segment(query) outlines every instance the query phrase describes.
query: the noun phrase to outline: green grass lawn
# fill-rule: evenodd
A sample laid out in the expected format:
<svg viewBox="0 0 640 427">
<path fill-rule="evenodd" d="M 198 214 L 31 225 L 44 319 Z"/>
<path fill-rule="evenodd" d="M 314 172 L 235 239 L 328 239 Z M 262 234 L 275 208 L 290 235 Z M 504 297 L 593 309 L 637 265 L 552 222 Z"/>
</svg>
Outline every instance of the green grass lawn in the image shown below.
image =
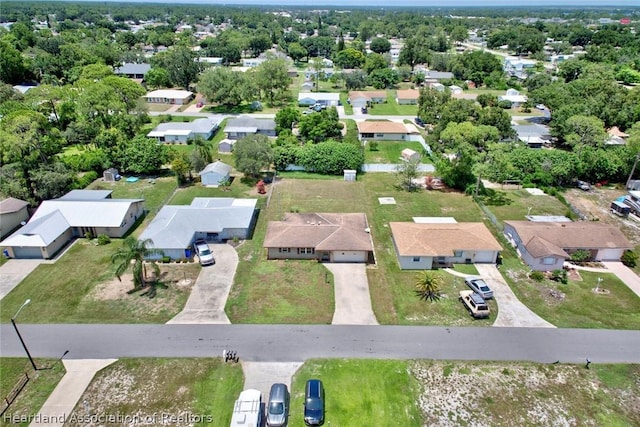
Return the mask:
<svg viewBox="0 0 640 427">
<path fill-rule="evenodd" d="M 344 109 L 346 115 L 350 115 L 354 114 L 352 105 L 348 102 L 348 98 L 349 98 L 348 92 L 344 91 L 340 93 L 340 100 Z"/>
<path fill-rule="evenodd" d="M 195 425 L 219 427 L 229 427 L 235 401 L 242 390 L 244 380 L 241 366 L 237 364 L 226 364 L 218 357 L 203 359 L 122 359 L 98 372 L 78 402 L 86 401 L 91 412 L 98 414 L 120 414 L 125 417 L 139 415 L 142 420 L 149 416 L 147 425 Z M 88 415 L 82 403 L 75 407 L 73 415 L 80 417 Z M 189 414 L 200 417 L 202 422 L 192 423 L 184 419 Z M 170 417 L 183 417 L 182 422 L 170 422 Z"/>
<path fill-rule="evenodd" d="M 477 275 L 479 274 L 474 264 L 454 264 L 453 269 L 454 270 L 461 273 L 468 275 Z"/>
<path fill-rule="evenodd" d="M 0 425 L 7 426 L 29 426 L 29 421 L 19 422 L 22 416 L 26 420 L 37 413 L 65 373 L 64 365 L 55 359 L 35 359 L 37 368 L 52 368 L 34 371 L 28 359 L 24 358 L 0 358 L 0 394 L 3 398 L 9 394 L 21 378 L 27 373 L 29 380 L 18 396 L 1 419 Z"/>
<path fill-rule="evenodd" d="M 172 205 L 190 205 L 194 197 L 222 197 L 245 198 L 251 198 L 266 199 L 267 195 L 261 195 L 256 193 L 255 186 L 258 180 L 252 179 L 246 179 L 240 176 L 234 176 L 230 186 L 225 188 L 220 187 L 216 188 L 203 186 L 199 183 L 195 183 L 178 188 L 170 199 L 167 204 Z"/>
<path fill-rule="evenodd" d="M 483 202 L 500 221 L 511 220 L 526 220 L 526 215 L 566 215 L 568 208 L 561 203 L 557 198 L 547 195 L 533 196 L 524 189 L 517 190 L 496 190 L 496 196 L 492 198 L 480 197 Z"/>
<path fill-rule="evenodd" d="M 395 99 L 395 91 L 387 91 L 387 102 L 380 104 L 373 104 L 368 110 L 368 115 L 396 115 L 415 116 L 418 111 L 418 105 L 398 105 Z"/>
<path fill-rule="evenodd" d="M 416 403 L 419 385 L 409 371 L 410 362 L 389 360 L 313 360 L 306 362 L 294 377 L 292 384 L 290 426 L 303 426 L 303 405 L 305 384 L 308 379 L 317 378 L 322 380 L 325 388 L 325 426 L 401 426 L 406 427 L 423 425 L 421 413 Z"/>
<path fill-rule="evenodd" d="M 158 288 L 156 297 L 152 299 L 133 294 L 125 293 L 133 287 L 125 282 L 121 286 L 114 275 L 115 269 L 110 260 L 111 254 L 120 247 L 120 239 L 113 239 L 111 243 L 103 246 L 97 246 L 85 239 L 78 239 L 72 247 L 53 264 L 41 264 L 0 302 L 0 321 L 9 323 L 10 317 L 28 298 L 32 302 L 20 312 L 20 321 L 26 323 L 165 323 L 181 311 L 191 291 L 175 285 L 185 275 L 193 281 L 197 278 L 200 267 L 198 263 L 162 265 L 161 282 L 167 283 L 168 289 Z"/>
<path fill-rule="evenodd" d="M 94 190 L 113 190 L 112 198 L 132 199 L 141 198 L 145 200 L 145 208 L 152 212 L 157 211 L 168 199 L 177 186 L 175 177 L 171 176 L 153 177 L 153 183 L 149 182 L 149 178 L 142 178 L 135 182 L 126 182 L 125 178 L 115 182 L 94 181 L 87 189 Z"/>
<path fill-rule="evenodd" d="M 416 141 L 375 141 L 376 145 L 376 151 L 371 150 L 371 142 L 370 140 L 365 148 L 365 163 L 377 163 L 394 164 L 399 163 L 402 150 L 408 148 L 420 153 L 424 153 L 424 148 Z M 430 163 L 430 159 L 424 154 L 421 163 Z"/>
</svg>

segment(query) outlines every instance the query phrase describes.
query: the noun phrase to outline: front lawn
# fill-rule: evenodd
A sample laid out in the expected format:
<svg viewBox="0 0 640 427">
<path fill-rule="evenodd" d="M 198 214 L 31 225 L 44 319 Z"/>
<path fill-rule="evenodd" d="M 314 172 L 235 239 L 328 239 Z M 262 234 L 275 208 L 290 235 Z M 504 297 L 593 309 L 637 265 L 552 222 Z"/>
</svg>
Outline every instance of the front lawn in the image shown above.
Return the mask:
<svg viewBox="0 0 640 427">
<path fill-rule="evenodd" d="M 356 424 L 360 426 L 401 426 L 406 427 L 423 425 L 422 418 L 418 405 L 419 384 L 411 373 L 409 367 L 411 362 L 388 360 L 312 360 L 306 362 L 295 375 L 292 382 L 290 426 L 303 425 L 303 408 L 305 384 L 308 379 L 315 378 L 322 380 L 325 388 L 325 426 L 348 426 Z"/>
<path fill-rule="evenodd" d="M 496 190 L 494 197 L 480 197 L 483 202 L 500 221 L 513 220 L 525 221 L 527 215 L 544 215 L 563 216 L 567 215 L 568 208 L 564 205 L 556 198 L 547 194 L 541 195 L 532 195 L 523 188 L 518 190 Z"/>
<path fill-rule="evenodd" d="M 9 322 L 10 318 L 27 299 L 31 299 L 31 303 L 20 312 L 20 321 L 26 323 L 165 323 L 181 311 L 190 293 L 190 289 L 178 286 L 178 282 L 185 277 L 194 282 L 198 275 L 200 267 L 198 263 L 160 265 L 162 270 L 161 281 L 167 285 L 167 290 L 159 286 L 156 297 L 152 299 L 136 294 L 126 294 L 132 287 L 124 275 L 121 283 L 114 275 L 115 270 L 110 257 L 120 246 L 121 239 L 113 239 L 111 243 L 103 246 L 97 246 L 91 241 L 79 238 L 70 249 L 53 264 L 41 264 L 0 302 L 0 321 Z"/>
<path fill-rule="evenodd" d="M 224 363 L 218 354 L 214 358 L 186 359 L 122 359 L 98 372 L 80 399 L 71 415 L 84 418 L 90 414 L 118 414 L 125 418 L 137 416 L 141 423 L 149 425 L 195 425 L 221 427 L 229 426 L 235 401 L 242 390 L 244 380 L 241 365 Z"/>
<path fill-rule="evenodd" d="M 0 424 L 4 426 L 29 426 L 28 417 L 35 415 L 45 402 L 60 380 L 66 372 L 62 363 L 54 359 L 35 359 L 37 368 L 51 368 L 34 371 L 28 359 L 24 358 L 0 358 L 0 394 L 3 398 L 8 395 L 26 373 L 30 379 L 4 415 Z M 25 422 L 19 422 L 23 416 Z"/>
<path fill-rule="evenodd" d="M 378 104 L 379 103 L 372 104 L 368 110 L 368 115 L 391 115 L 412 116 L 416 116 L 418 111 L 418 105 L 400 105 L 396 103 L 395 96 L 395 91 L 387 91 L 387 102 Z"/>
<path fill-rule="evenodd" d="M 400 162 L 402 150 L 408 148 L 422 154 L 424 153 L 424 149 L 418 141 L 385 141 L 368 141 L 365 147 L 365 163 L 374 163 L 395 164 Z M 430 163 L 429 157 L 423 155 L 420 163 Z M 375 152 L 371 149 L 374 142 L 375 142 L 376 146 Z"/>
</svg>

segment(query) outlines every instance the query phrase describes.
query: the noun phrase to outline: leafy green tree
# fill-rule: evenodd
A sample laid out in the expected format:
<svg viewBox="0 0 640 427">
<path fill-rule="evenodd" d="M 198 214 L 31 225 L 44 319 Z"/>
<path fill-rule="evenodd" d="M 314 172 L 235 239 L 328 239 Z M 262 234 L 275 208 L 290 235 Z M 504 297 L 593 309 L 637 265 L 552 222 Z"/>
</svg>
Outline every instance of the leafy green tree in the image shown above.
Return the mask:
<svg viewBox="0 0 640 427">
<path fill-rule="evenodd" d="M 146 279 L 147 279 L 145 259 L 153 257 L 163 256 L 163 251 L 151 248 L 154 242 L 150 239 L 140 241 L 132 236 L 127 236 L 122 243 L 122 247 L 112 254 L 111 259 L 112 263 L 116 265 L 115 275 L 121 281 L 122 275 L 132 267 L 134 286 L 134 290 L 139 290 L 147 286 Z M 148 263 L 153 269 L 156 278 L 159 277 L 160 270 L 155 261 Z"/>
<path fill-rule="evenodd" d="M 102 64 L 98 63 L 96 64 L 92 64 L 86 65 L 81 69 L 80 76 L 81 79 L 96 80 L 102 79 L 106 77 L 114 75 L 112 67 Z"/>
<path fill-rule="evenodd" d="M 344 78 L 345 82 L 345 86 L 347 90 L 355 90 L 364 89 L 367 85 L 367 77 L 365 73 L 361 71 L 357 70 L 349 73 L 343 73 Z"/>
<path fill-rule="evenodd" d="M 413 36 L 406 39 L 403 47 L 400 52 L 398 62 L 399 65 L 408 65 L 413 70 L 416 65 L 424 63 L 430 63 L 431 55 L 424 39 L 419 36 Z"/>
<path fill-rule="evenodd" d="M 486 148 L 488 144 L 498 142 L 500 138 L 498 130 L 494 126 L 480 125 L 475 125 L 470 122 L 461 122 L 463 123 L 450 122 L 444 130 L 440 134 L 440 139 L 446 147 L 455 149 L 462 144 L 468 143 L 477 148 L 482 149 Z"/>
<path fill-rule="evenodd" d="M 257 86 L 266 99 L 269 105 L 273 105 L 277 102 L 282 102 L 289 98 L 289 86 L 292 80 L 288 75 L 288 69 L 284 59 L 271 59 L 264 62 L 257 67 Z"/>
<path fill-rule="evenodd" d="M 128 142 L 120 144 L 108 150 L 111 159 L 115 166 L 123 172 L 141 174 L 150 174 L 157 173 L 168 160 L 168 148 L 163 144 L 158 144 L 157 139 L 148 138 L 143 135 L 139 135 Z"/>
<path fill-rule="evenodd" d="M 456 26 L 451 30 L 450 34 L 450 38 L 454 41 L 458 43 L 462 42 L 467 38 L 468 34 L 468 33 L 467 29 L 463 26 L 458 25 L 460 26 Z"/>
<path fill-rule="evenodd" d="M 189 161 L 188 161 L 186 153 L 182 152 L 177 152 L 171 163 L 171 169 L 176 177 L 177 183 L 179 186 L 185 183 L 187 174 L 189 174 L 191 170 L 191 166 Z"/>
<path fill-rule="evenodd" d="M 353 48 L 348 48 L 338 52 L 335 56 L 334 60 L 334 64 L 339 67 L 344 69 L 361 68 L 365 62 L 366 58 L 364 54 L 360 51 Z"/>
<path fill-rule="evenodd" d="M 269 139 L 264 135 L 257 134 L 253 135 L 249 135 L 237 141 L 234 147 L 233 153 L 235 160 L 236 169 L 248 176 L 256 177 L 260 175 L 260 172 L 270 167 L 273 160 L 273 151 Z"/>
<path fill-rule="evenodd" d="M 500 108 L 494 107 L 486 107 L 481 110 L 478 119 L 478 123 L 481 125 L 486 125 L 494 127 L 499 131 L 500 138 L 504 139 L 515 138 L 516 134 L 511 124 L 511 117 L 508 112 Z"/>
<path fill-rule="evenodd" d="M 201 63 L 196 61 L 196 55 L 191 49 L 186 46 L 178 46 L 170 50 L 157 54 L 152 57 L 151 63 L 154 68 L 158 67 L 166 69 L 169 73 L 172 83 L 188 90 L 192 84 L 198 80 L 198 75 L 201 70 Z"/>
<path fill-rule="evenodd" d="M 244 101 L 250 99 L 251 93 L 253 92 L 252 83 L 243 72 L 234 71 L 226 67 L 216 67 L 206 71 L 200 76 L 198 87 L 198 91 L 204 95 L 209 101 L 218 103 L 229 107 L 233 107 L 239 105 Z"/>
<path fill-rule="evenodd" d="M 525 81 L 524 85 L 529 91 L 533 91 L 540 88 L 550 85 L 552 82 L 551 75 L 544 73 L 536 73 L 528 76 Z"/>
<path fill-rule="evenodd" d="M 299 109 L 293 106 L 289 106 L 282 109 L 277 112 L 275 116 L 276 127 L 276 131 L 279 135 L 283 130 L 291 130 L 293 123 L 300 122 L 301 116 Z"/>
<path fill-rule="evenodd" d="M 264 52 L 271 47 L 271 38 L 264 34 L 259 34 L 250 38 L 249 43 L 249 48 L 252 52 L 254 57 L 257 57 L 260 53 Z"/>
<path fill-rule="evenodd" d="M 171 78 L 169 73 L 166 69 L 159 67 L 152 68 L 145 74 L 144 78 L 145 82 L 151 87 L 154 88 L 171 87 Z"/>
<path fill-rule="evenodd" d="M 418 189 L 418 186 L 413 182 L 418 178 L 419 174 L 418 167 L 420 163 L 420 159 L 411 160 L 400 162 L 396 167 L 396 174 L 397 186 L 402 189 L 410 192 Z"/>
<path fill-rule="evenodd" d="M 446 91 L 441 92 L 431 88 L 426 88 L 421 90 L 420 91 L 418 102 L 418 116 L 423 119 L 425 123 L 434 124 L 438 123 L 445 106 L 451 99 L 451 93 Z"/>
<path fill-rule="evenodd" d="M 470 144 L 466 143 L 460 143 L 451 156 L 439 158 L 436 162 L 436 169 L 445 184 L 449 187 L 461 190 L 465 190 L 470 185 L 475 183 L 476 179 L 472 171 L 473 166 L 476 162 L 477 152 L 475 148 Z"/>
<path fill-rule="evenodd" d="M 376 37 L 371 41 L 370 45 L 370 49 L 374 52 L 379 54 L 383 54 L 389 52 L 391 48 L 391 43 L 385 38 L 380 37 Z"/>
<path fill-rule="evenodd" d="M 298 62 L 303 58 L 307 57 L 308 53 L 307 50 L 299 43 L 295 42 L 293 43 L 289 43 L 287 47 L 287 52 L 290 57 L 296 62 Z"/>
<path fill-rule="evenodd" d="M 396 71 L 389 68 L 383 69 L 377 69 L 373 71 L 369 74 L 368 80 L 371 86 L 377 89 L 381 89 L 393 87 L 397 83 L 399 82 L 399 77 Z"/>
<path fill-rule="evenodd" d="M 297 158 L 292 163 L 303 166 L 306 170 L 321 174 L 336 175 L 342 174 L 345 169 L 359 170 L 364 161 L 364 154 L 361 148 L 357 145 L 333 140 L 333 138 L 318 144 L 308 144 L 295 151 Z"/>
<path fill-rule="evenodd" d="M 318 113 L 310 114 L 302 117 L 299 122 L 299 130 L 300 138 L 304 141 L 311 141 L 315 144 L 331 138 L 341 139 L 342 135 L 341 131 L 344 126 L 339 121 L 338 113 L 335 107 L 331 107 Z"/>
<path fill-rule="evenodd" d="M 479 84 L 484 83 L 491 73 L 496 72 L 502 73 L 502 65 L 499 59 L 489 52 L 481 51 L 475 51 L 471 52 L 466 52 L 461 55 L 455 55 L 451 60 L 450 68 L 456 79 L 463 80 L 470 80 Z"/>
<path fill-rule="evenodd" d="M 631 250 L 625 250 L 621 258 L 621 262 L 626 266 L 630 268 L 635 268 L 638 262 L 638 254 L 635 252 Z"/>
<path fill-rule="evenodd" d="M 21 54 L 17 49 L 10 45 L 8 41 L 0 39 L 0 80 L 3 82 L 13 84 L 17 84 L 25 81 L 28 72 Z"/>
<path fill-rule="evenodd" d="M 380 54 L 372 53 L 367 56 L 365 61 L 364 70 L 367 74 L 371 74 L 373 71 L 388 68 L 388 63 L 386 59 Z"/>
<path fill-rule="evenodd" d="M 417 274 L 415 280 L 415 291 L 417 296 L 422 300 L 436 302 L 441 298 L 441 289 L 444 284 L 444 280 L 439 273 L 432 271 L 424 271 Z"/>
<path fill-rule="evenodd" d="M 640 71 L 635 70 L 629 67 L 624 67 L 616 74 L 616 78 L 621 81 L 625 84 L 631 84 L 640 83 Z"/>
<path fill-rule="evenodd" d="M 66 166 L 60 162 L 55 162 L 50 165 L 44 165 L 32 171 L 31 176 L 34 190 L 34 194 L 38 200 L 49 200 L 63 196 L 69 189 L 73 183 L 74 175 L 72 171 L 68 170 Z"/>
<path fill-rule="evenodd" d="M 599 118 L 592 116 L 577 115 L 569 118 L 566 122 L 566 129 L 570 132 L 565 137 L 565 143 L 570 146 L 576 147 L 582 145 L 586 145 L 598 147 L 602 147 L 607 138 L 607 134 L 604 128 L 604 124 Z"/>
</svg>

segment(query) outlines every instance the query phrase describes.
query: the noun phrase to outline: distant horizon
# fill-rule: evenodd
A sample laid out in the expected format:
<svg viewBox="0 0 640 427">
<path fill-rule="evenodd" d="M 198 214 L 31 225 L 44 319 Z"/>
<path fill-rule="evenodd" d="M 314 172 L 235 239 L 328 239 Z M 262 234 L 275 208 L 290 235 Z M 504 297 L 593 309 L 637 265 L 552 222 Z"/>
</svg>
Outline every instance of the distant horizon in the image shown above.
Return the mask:
<svg viewBox="0 0 640 427">
<path fill-rule="evenodd" d="M 319 8 L 328 6 L 345 8 L 354 7 L 385 8 L 408 7 L 429 7 L 452 8 L 462 7 L 485 8 L 543 7 L 559 8 L 566 7 L 576 8 L 585 7 L 591 8 L 596 7 L 608 8 L 627 7 L 640 8 L 639 0 L 509 0 L 488 0 L 484 1 L 472 0 L 399 0 L 395 1 L 385 0 L 319 0 L 312 4 L 307 0 L 127 0 L 126 3 L 171 3 L 175 5 L 186 5 L 193 4 L 200 5 L 207 4 L 213 6 L 238 5 L 257 6 L 302 6 Z M 36 0 L 43 2 L 126 2 L 123 0 Z M 17 0 L 5 0 L 6 4 Z"/>
</svg>

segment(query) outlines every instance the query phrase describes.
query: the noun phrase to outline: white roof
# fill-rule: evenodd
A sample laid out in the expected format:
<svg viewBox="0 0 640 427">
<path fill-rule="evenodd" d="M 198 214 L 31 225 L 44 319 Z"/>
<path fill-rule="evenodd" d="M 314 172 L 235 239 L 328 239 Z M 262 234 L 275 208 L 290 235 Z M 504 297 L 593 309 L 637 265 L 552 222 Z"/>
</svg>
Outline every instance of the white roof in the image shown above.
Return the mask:
<svg viewBox="0 0 640 427">
<path fill-rule="evenodd" d="M 308 98 L 318 100 L 335 101 L 339 101 L 340 97 L 339 93 L 314 92 L 313 92 L 300 92 L 298 96 L 298 100 L 306 99 Z"/>
<path fill-rule="evenodd" d="M 53 200 L 43 201 L 32 217 L 29 223 L 45 216 L 57 210 L 60 211 L 68 223 L 72 227 L 120 227 L 129 209 L 133 203 L 143 202 L 143 199 L 113 199 L 91 200 L 71 200 L 57 199 Z"/>
<path fill-rule="evenodd" d="M 108 198 L 112 194 L 112 190 L 89 190 L 78 189 L 70 191 L 57 200 L 73 200 L 77 201 L 84 200 L 102 200 Z"/>
<path fill-rule="evenodd" d="M 140 236 L 140 240 L 151 239 L 155 248 L 162 249 L 184 249 L 190 245 L 196 232 L 218 233 L 228 228 L 248 228 L 253 217 L 257 199 L 211 198 L 195 198 L 190 205 L 165 205 L 158 213 Z"/>
<path fill-rule="evenodd" d="M 148 93 L 145 97 L 150 98 L 161 98 L 178 99 L 182 99 L 190 97 L 193 93 L 192 92 L 183 90 L 166 89 L 164 90 L 156 90 Z"/>
<path fill-rule="evenodd" d="M 513 103 L 525 103 L 527 100 L 527 96 L 521 95 L 503 95 L 498 97 L 499 102 L 500 101 L 505 100 L 509 101 Z"/>
<path fill-rule="evenodd" d="M 198 133 L 207 134 L 213 131 L 218 126 L 218 122 L 216 120 L 207 118 L 201 118 L 188 122 L 179 122 L 161 123 L 146 135 L 149 137 L 163 137 L 167 135 L 189 136 L 193 133 Z"/>
<path fill-rule="evenodd" d="M 0 246 L 7 247 L 45 247 L 54 241 L 68 229 L 70 225 L 60 211 L 55 210 L 37 219 L 33 219 L 27 224 L 0 243 Z"/>
<path fill-rule="evenodd" d="M 253 389 L 248 389 L 241 392 L 239 398 L 235 402 L 230 425 L 233 426 L 259 426 L 259 422 L 261 413 L 261 402 L 262 400 L 260 391 Z"/>
<path fill-rule="evenodd" d="M 232 168 L 231 166 L 220 161 L 216 161 L 207 165 L 203 170 L 199 172 L 200 177 L 201 176 L 207 173 L 213 172 L 222 175 L 227 175 L 231 172 Z"/>
<path fill-rule="evenodd" d="M 454 217 L 414 217 L 412 218 L 414 222 L 414 223 L 427 224 L 450 224 L 457 223 L 457 222 Z"/>
</svg>

